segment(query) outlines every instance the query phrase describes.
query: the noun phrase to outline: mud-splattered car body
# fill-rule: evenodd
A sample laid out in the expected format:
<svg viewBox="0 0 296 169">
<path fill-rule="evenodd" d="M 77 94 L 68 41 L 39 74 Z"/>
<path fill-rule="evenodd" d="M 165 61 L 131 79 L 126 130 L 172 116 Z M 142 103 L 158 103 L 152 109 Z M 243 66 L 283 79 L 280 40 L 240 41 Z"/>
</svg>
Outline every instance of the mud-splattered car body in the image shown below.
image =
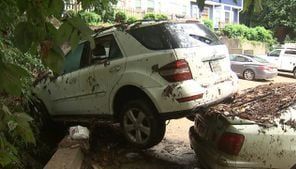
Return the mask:
<svg viewBox="0 0 296 169">
<path fill-rule="evenodd" d="M 296 165 L 296 133 L 295 128 L 293 128 L 288 125 L 284 125 L 284 123 L 292 119 L 296 119 L 296 106 L 290 106 L 276 122 L 273 126 L 268 126 L 251 121 L 238 118 L 227 118 L 218 114 L 210 117 L 206 117 L 199 115 L 196 117 L 195 126 L 192 126 L 189 131 L 191 146 L 195 151 L 200 161 L 205 168 L 214 169 L 276 169 L 295 169 Z"/>
<path fill-rule="evenodd" d="M 225 45 L 220 43 L 216 36 L 203 25 L 196 23 L 152 22 L 134 24 L 125 30 L 119 30 L 115 28 L 108 29 L 96 34 L 95 39 L 96 45 L 95 49 L 90 49 L 88 42 L 81 43 L 78 47 L 67 55 L 63 74 L 53 79 L 43 79 L 34 89 L 35 95 L 43 102 L 52 118 L 62 117 L 68 119 L 78 117 L 82 118 L 89 117 L 110 117 L 119 121 L 122 116 L 122 111 L 129 100 L 141 100 L 147 103 L 155 109 L 157 113 L 152 113 L 155 118 L 163 120 L 187 116 L 199 107 L 215 103 L 233 95 L 237 90 L 237 78 L 230 68 L 230 62 L 228 58 L 228 51 Z"/>
</svg>

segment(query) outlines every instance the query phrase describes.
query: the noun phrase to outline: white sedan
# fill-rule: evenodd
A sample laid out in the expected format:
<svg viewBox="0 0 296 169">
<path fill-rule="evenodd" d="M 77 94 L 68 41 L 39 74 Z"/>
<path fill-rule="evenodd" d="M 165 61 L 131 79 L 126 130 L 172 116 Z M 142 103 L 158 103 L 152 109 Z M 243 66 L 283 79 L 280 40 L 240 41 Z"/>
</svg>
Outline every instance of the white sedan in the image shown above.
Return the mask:
<svg viewBox="0 0 296 169">
<path fill-rule="evenodd" d="M 296 169 L 296 103 L 295 105 L 296 88 L 296 84 L 277 84 L 273 85 L 267 85 L 258 87 L 248 93 L 240 96 L 231 103 L 222 104 L 217 106 L 210 110 L 206 111 L 202 114 L 198 114 L 195 120 L 195 126 L 191 127 L 189 133 L 191 145 L 204 168 L 217 169 Z"/>
</svg>

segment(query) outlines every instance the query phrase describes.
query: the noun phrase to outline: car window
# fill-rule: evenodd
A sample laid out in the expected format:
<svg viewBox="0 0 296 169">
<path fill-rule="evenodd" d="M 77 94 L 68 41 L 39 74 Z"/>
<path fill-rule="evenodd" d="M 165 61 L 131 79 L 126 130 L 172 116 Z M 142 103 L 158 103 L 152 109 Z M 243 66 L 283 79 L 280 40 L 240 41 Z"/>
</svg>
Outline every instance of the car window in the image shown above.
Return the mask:
<svg viewBox="0 0 296 169">
<path fill-rule="evenodd" d="M 286 50 L 285 53 L 286 54 L 292 55 L 296 55 L 296 50 Z"/>
<path fill-rule="evenodd" d="M 128 32 L 144 46 L 149 49 L 154 50 L 161 50 L 170 49 L 171 47 L 169 41 L 169 40 L 166 35 L 163 25 L 156 25 L 152 26 L 148 26 L 134 29 L 132 29 Z"/>
<path fill-rule="evenodd" d="M 268 61 L 263 58 L 255 56 L 253 56 L 253 60 L 254 58 L 257 62 L 264 63 L 268 63 Z"/>
<path fill-rule="evenodd" d="M 85 44 L 86 43 L 81 43 L 83 44 L 77 45 L 79 46 L 75 49 L 69 52 L 65 57 L 64 68 L 62 74 L 69 73 L 79 69 L 80 67 L 80 62 L 82 57 Z"/>
<path fill-rule="evenodd" d="M 229 55 L 230 61 L 234 61 L 234 60 L 236 56 L 234 55 Z"/>
<path fill-rule="evenodd" d="M 279 57 L 280 55 L 281 50 L 276 50 L 271 52 L 270 52 L 268 56 L 275 57 Z"/>
<path fill-rule="evenodd" d="M 249 59 L 242 56 L 235 56 L 233 60 L 233 61 L 242 62 L 251 62 L 253 61 Z"/>
<path fill-rule="evenodd" d="M 121 51 L 113 35 L 106 35 L 108 36 L 99 37 L 95 39 L 95 47 L 91 52 L 91 64 L 104 62 L 106 59 L 110 60 L 122 57 L 123 56 Z"/>
</svg>

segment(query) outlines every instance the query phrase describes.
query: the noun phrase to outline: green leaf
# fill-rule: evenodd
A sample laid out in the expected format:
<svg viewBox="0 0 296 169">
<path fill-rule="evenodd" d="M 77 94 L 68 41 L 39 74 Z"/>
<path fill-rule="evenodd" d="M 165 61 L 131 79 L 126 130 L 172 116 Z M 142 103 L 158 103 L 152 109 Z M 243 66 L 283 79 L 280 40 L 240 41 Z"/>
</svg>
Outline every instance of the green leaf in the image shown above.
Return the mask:
<svg viewBox="0 0 296 169">
<path fill-rule="evenodd" d="M 32 121 L 32 118 L 31 118 L 27 115 L 24 113 L 17 113 L 19 114 L 15 114 L 15 121 L 17 124 L 16 128 L 15 129 L 16 134 L 17 134 L 23 138 L 25 142 L 30 143 L 36 144 L 34 143 L 36 142 L 35 139 L 34 134 L 32 130 L 29 122 Z"/>
<path fill-rule="evenodd" d="M 16 27 L 14 32 L 15 38 L 14 36 L 14 41 L 17 48 L 21 50 L 23 52 L 27 52 L 31 46 L 35 38 L 35 34 L 33 28 L 34 28 L 32 24 L 28 22 L 20 22 Z"/>
<path fill-rule="evenodd" d="M 14 64 L 6 63 L 5 65 L 0 59 L 0 82 L 1 80 L 0 87 L 0 91 L 4 91 L 3 90 L 12 95 L 19 95 L 21 94 L 22 84 L 22 78 L 29 77 L 29 73 L 26 70 L 19 66 Z"/>
<path fill-rule="evenodd" d="M 62 13 L 64 9 L 64 4 L 63 0 L 49 0 L 49 5 L 48 9 L 50 14 L 51 14 L 57 18 L 60 18 L 62 15 Z"/>
<path fill-rule="evenodd" d="M 20 14 L 23 14 L 27 8 L 29 3 L 28 2 L 27 0 L 18 0 L 16 1 L 17 5 L 17 6 L 19 10 Z"/>
<path fill-rule="evenodd" d="M 60 27 L 58 30 L 58 31 L 55 37 L 54 37 L 56 44 L 61 45 L 66 42 L 69 41 L 71 34 L 73 30 L 73 26 L 68 23 L 69 22 L 64 22 Z"/>
<path fill-rule="evenodd" d="M 64 57 L 63 53 L 59 47 L 53 47 L 55 48 L 51 48 L 47 55 L 48 56 L 42 56 L 42 62 L 51 69 L 54 73 L 55 74 L 60 74 L 63 67 L 64 61 Z"/>
</svg>

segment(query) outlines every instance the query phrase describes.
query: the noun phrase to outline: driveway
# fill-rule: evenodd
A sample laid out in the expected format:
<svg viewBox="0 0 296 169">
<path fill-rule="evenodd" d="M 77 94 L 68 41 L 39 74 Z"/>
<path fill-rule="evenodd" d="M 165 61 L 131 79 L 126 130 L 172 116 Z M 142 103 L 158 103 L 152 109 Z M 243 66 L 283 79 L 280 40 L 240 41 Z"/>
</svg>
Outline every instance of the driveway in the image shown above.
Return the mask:
<svg viewBox="0 0 296 169">
<path fill-rule="evenodd" d="M 110 140 L 104 143 L 98 139 L 98 147 L 104 147 L 103 145 L 107 146 L 108 149 L 103 151 L 106 157 L 102 157 L 102 151 L 100 148 L 92 154 L 90 156 L 89 163 L 93 163 L 93 167 L 111 169 L 115 168 L 126 169 L 151 169 L 149 168 L 158 169 L 199 169 L 199 165 L 195 155 L 189 144 L 188 130 L 193 124 L 193 122 L 186 119 L 185 117 L 181 119 L 167 121 L 167 130 L 164 138 L 161 143 L 154 147 L 150 149 L 143 151 L 138 151 L 134 150 L 130 147 L 124 147 L 124 143 L 121 143 L 117 141 L 114 143 L 110 143 Z M 296 80 L 289 74 L 282 74 L 272 80 L 248 81 L 241 79 L 239 81 L 240 90 L 254 87 L 258 85 L 271 83 L 286 82 L 296 82 Z M 101 133 L 103 137 L 110 136 L 111 131 L 104 134 Z M 121 139 L 119 135 L 115 140 Z M 101 157 L 95 159 L 96 155 Z M 112 144 L 117 144 L 115 145 L 112 148 Z M 111 153 L 114 157 L 110 157 Z M 101 128 L 98 130 L 102 130 Z"/>
</svg>

